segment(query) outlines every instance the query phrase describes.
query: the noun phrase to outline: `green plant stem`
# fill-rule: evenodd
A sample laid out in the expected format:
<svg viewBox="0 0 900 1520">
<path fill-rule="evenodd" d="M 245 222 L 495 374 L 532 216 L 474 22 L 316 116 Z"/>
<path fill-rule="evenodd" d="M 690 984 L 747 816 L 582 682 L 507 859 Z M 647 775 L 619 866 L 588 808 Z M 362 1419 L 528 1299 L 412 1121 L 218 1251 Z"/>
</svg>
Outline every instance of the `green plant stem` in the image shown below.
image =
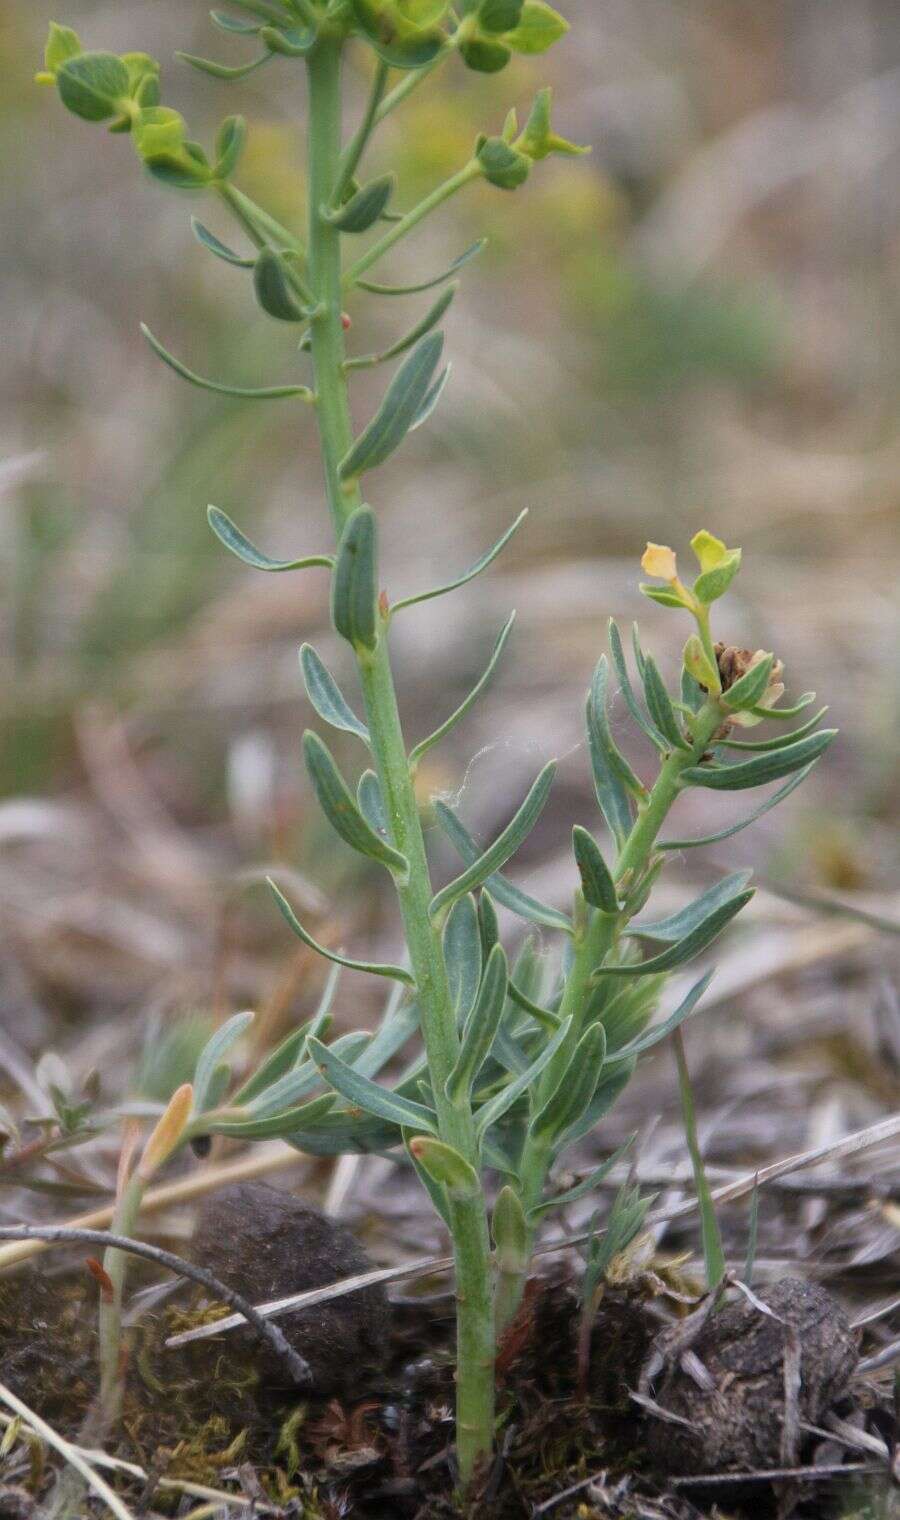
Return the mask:
<svg viewBox="0 0 900 1520">
<path fill-rule="evenodd" d="M 416 70 L 408 71 L 405 76 L 385 97 L 378 106 L 375 117 L 375 125 L 379 124 L 409 97 L 427 77 L 446 61 L 453 49 L 453 45 L 451 41 L 431 62 Z"/>
<path fill-rule="evenodd" d="M 121 1408 L 123 1389 L 121 1322 L 123 1289 L 127 1265 L 126 1252 L 110 1248 L 105 1251 L 102 1264 L 113 1290 L 101 1295 L 99 1315 L 100 1417 L 104 1430 L 110 1429 L 118 1418 Z M 111 1226 L 112 1233 L 130 1237 L 134 1234 L 145 1187 L 136 1173 L 125 1186 L 117 1203 Z"/>
<path fill-rule="evenodd" d="M 723 710 L 713 698 L 695 715 L 691 750 L 673 749 L 663 761 L 656 782 L 639 809 L 631 831 L 622 848 L 613 873 L 617 882 L 635 882 L 649 863 L 660 828 L 679 793 L 681 772 L 698 762 L 723 719 Z M 560 1018 L 572 1017 L 571 1032 L 541 1077 L 536 1102 L 538 1106 L 547 1100 L 561 1078 L 584 1029 L 584 1020 L 596 971 L 616 943 L 630 916 L 624 909 L 616 916 L 593 910 L 576 936 L 573 960 L 559 1009 Z M 546 1143 L 528 1139 L 525 1144 L 521 1166 L 522 1202 L 526 1212 L 540 1202 L 553 1153 Z M 527 1265 L 516 1280 L 515 1274 L 503 1274 L 508 1280 L 498 1284 L 496 1315 L 500 1331 L 517 1310 L 524 1289 Z"/>
<path fill-rule="evenodd" d="M 269 246 L 275 249 L 303 253 L 302 244 L 299 239 L 250 198 L 229 182 L 221 182 L 216 187 L 218 194 L 257 248 Z"/>
<path fill-rule="evenodd" d="M 439 185 L 368 249 L 346 272 L 343 281 L 345 287 L 351 286 L 387 252 L 406 236 L 427 216 L 468 184 L 482 175 L 482 169 L 477 160 L 473 158 L 457 172 Z"/>
<path fill-rule="evenodd" d="M 459 1049 L 459 1037 L 439 933 L 428 914 L 432 892 L 422 829 L 399 716 L 385 629 L 373 651 L 358 651 L 359 670 L 376 768 L 394 843 L 409 862 L 405 878 L 395 878 L 413 975 L 441 1136 L 478 1170 L 478 1153 L 469 1098 L 452 1104 L 443 1090 Z M 320 312 L 312 324 L 312 353 L 316 379 L 318 419 L 328 499 L 336 532 L 361 500 L 358 484 L 341 482 L 338 467 L 350 444 L 352 434 L 344 366 L 345 350 L 341 313 L 340 233 L 320 215 L 320 207 L 330 205 L 340 166 L 340 40 L 325 34 L 308 58 L 309 96 L 309 275 Z M 457 1282 L 458 1326 L 457 1410 L 458 1457 L 462 1482 L 468 1482 L 479 1463 L 489 1455 L 493 1438 L 494 1402 L 494 1337 L 491 1251 L 484 1198 L 479 1185 L 477 1194 L 449 1199 Z"/>
<path fill-rule="evenodd" d="M 376 113 L 384 95 L 389 74 L 389 66 L 379 59 L 364 115 L 356 132 L 341 156 L 339 173 L 333 193 L 333 206 L 338 207 L 357 170 L 376 123 Z"/>
</svg>

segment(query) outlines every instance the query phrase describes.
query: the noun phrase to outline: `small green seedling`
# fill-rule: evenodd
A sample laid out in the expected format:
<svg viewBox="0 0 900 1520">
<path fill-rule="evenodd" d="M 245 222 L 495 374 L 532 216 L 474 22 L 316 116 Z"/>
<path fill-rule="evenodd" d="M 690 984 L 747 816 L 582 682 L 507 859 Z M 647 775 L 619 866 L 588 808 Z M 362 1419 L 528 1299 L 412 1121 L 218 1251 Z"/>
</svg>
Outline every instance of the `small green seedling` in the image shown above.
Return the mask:
<svg viewBox="0 0 900 1520">
<path fill-rule="evenodd" d="M 158 357 L 189 383 L 241 399 L 292 400 L 315 409 L 334 551 L 273 561 L 218 508 L 209 508 L 210 525 L 228 550 L 256 571 L 329 573 L 332 621 L 355 665 L 363 709 L 357 712 L 315 650 L 305 646 L 300 661 L 311 706 L 323 723 L 354 736 L 365 754 L 358 783 L 350 784 L 318 732 L 306 733 L 303 756 L 319 805 L 341 841 L 387 874 L 396 893 L 408 953 L 402 966 L 348 960 L 318 944 L 274 885 L 276 903 L 294 934 L 335 963 L 394 983 L 380 1027 L 327 1039 L 333 982 L 318 1013 L 234 1092 L 227 1054 L 248 1020 L 239 1014 L 215 1033 L 200 1058 L 191 1087 L 177 1092 L 132 1176 L 125 1162 L 116 1229 L 133 1227 L 146 1181 L 174 1146 L 215 1133 L 247 1139 L 277 1136 L 313 1155 L 404 1150 L 452 1235 L 457 1294 L 457 1457 L 464 1486 L 492 1453 L 495 1423 L 494 1363 L 498 1339 L 519 1306 L 541 1217 L 575 1196 L 547 1190 L 556 1159 L 601 1121 L 630 1079 L 641 1056 L 696 1012 L 711 973 L 702 974 L 665 1021 L 651 1024 L 663 979 L 704 951 L 751 898 L 747 872 L 732 873 L 678 913 L 654 920 L 644 910 L 668 854 L 727 838 L 795 789 L 834 737 L 814 719 L 762 742 L 737 739 L 734 733 L 767 719 L 782 726 L 813 699 L 780 708 L 781 665 L 772 655 L 714 644 L 709 615 L 739 569 L 740 555 L 706 531 L 692 539 L 700 571 L 691 589 L 680 580 L 672 549 L 650 545 L 644 557 L 648 597 L 695 620 L 674 694 L 635 633 L 636 690 L 615 623 L 590 685 L 585 719 L 594 786 L 606 838 L 575 828 L 572 911 L 537 901 L 503 873 L 547 804 L 555 765 L 544 767 L 498 837 L 485 848 L 440 801 L 433 812 L 461 862 L 456 876 L 434 890 L 413 777 L 421 757 L 461 721 L 489 680 L 511 632 L 507 622 L 470 698 L 412 747 L 401 729 L 390 658 L 390 624 L 417 603 L 452 591 L 489 567 L 523 517 L 468 572 L 390 605 L 380 586 L 377 512 L 369 503 L 370 477 L 436 409 L 448 380 L 440 325 L 457 291 L 455 279 L 481 244 L 401 287 L 369 273 L 428 216 L 471 183 L 515 191 L 547 155 L 583 152 L 553 130 L 549 90 L 540 91 L 523 128 L 512 110 L 499 133 L 478 134 L 468 159 L 414 208 L 395 211 L 395 176 L 361 177 L 364 154 L 379 125 L 449 60 L 493 74 L 518 54 L 540 54 L 565 34 L 568 23 L 543 0 L 294 0 L 230 0 L 230 14 L 211 13 L 217 28 L 247 38 L 252 53 L 237 66 L 182 54 L 183 61 L 214 78 L 233 81 L 262 68 L 298 67 L 306 72 L 307 230 L 299 239 L 234 183 L 247 130 L 240 116 L 225 119 L 211 154 L 193 140 L 180 113 L 161 104 L 159 65 L 147 55 L 86 51 L 70 28 L 52 25 L 42 75 L 74 115 L 129 137 L 147 172 L 166 187 L 209 199 L 232 215 L 242 247 L 235 250 L 194 217 L 193 232 L 205 251 L 245 275 L 247 292 L 269 320 L 294 325 L 301 357 L 297 381 L 254 388 L 197 375 L 147 332 Z M 683 793 L 741 790 L 784 782 L 750 817 L 699 838 L 660 838 L 670 811 Z M 349 354 L 345 311 L 361 298 L 435 291 L 419 320 L 380 354 Z M 609 721 L 610 688 L 617 687 L 654 757 L 655 776 L 646 782 L 616 745 Z M 348 385 L 355 370 L 397 360 L 397 368 L 373 417 L 359 429 L 351 419 Z M 562 951 L 552 969 L 528 941 L 511 967 L 500 940 L 497 904 L 559 942 Z M 346 138 L 342 126 L 342 62 L 347 51 L 370 59 L 371 90 L 361 120 Z M 114 1252 L 105 1267 L 113 1289 L 101 1326 L 105 1378 L 117 1375 L 122 1263 Z M 383 1080 L 389 1062 L 419 1040 L 400 1077 Z"/>
</svg>

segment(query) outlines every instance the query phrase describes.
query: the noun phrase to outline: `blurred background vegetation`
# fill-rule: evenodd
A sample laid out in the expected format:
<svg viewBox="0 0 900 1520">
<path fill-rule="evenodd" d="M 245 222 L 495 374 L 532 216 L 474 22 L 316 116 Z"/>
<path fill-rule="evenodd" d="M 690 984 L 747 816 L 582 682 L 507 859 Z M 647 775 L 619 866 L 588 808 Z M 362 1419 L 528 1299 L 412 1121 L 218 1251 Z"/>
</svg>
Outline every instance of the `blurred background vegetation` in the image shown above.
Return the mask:
<svg viewBox="0 0 900 1520">
<path fill-rule="evenodd" d="M 477 130 L 497 130 L 511 100 L 525 110 L 537 84 L 554 83 L 559 131 L 593 149 L 590 159 L 548 161 L 515 196 L 482 185 L 435 217 L 378 271 L 385 280 L 438 269 L 485 231 L 490 245 L 468 269 L 446 327 L 455 374 L 437 415 L 371 483 L 371 500 L 383 517 L 383 574 L 392 596 L 473 560 L 524 505 L 531 516 L 496 570 L 450 601 L 427 604 L 398 621 L 394 643 L 411 737 L 449 712 L 481 667 L 508 605 L 519 607 L 518 632 L 491 694 L 422 778 L 423 793 L 450 792 L 482 832 L 498 827 L 548 754 L 564 756 L 553 806 L 521 864 L 548 891 L 565 892 L 568 824 L 586 814 L 588 765 L 580 744 L 582 697 L 610 615 L 637 617 L 671 671 L 687 628 L 637 597 L 638 558 L 647 537 L 681 548 L 701 525 L 745 549 L 745 570 L 718 626 L 727 641 L 776 649 L 793 692 L 816 686 L 843 736 L 802 792 L 712 863 L 752 862 L 781 884 L 858 894 L 866 904 L 896 891 L 900 458 L 900 17 L 895 0 L 559 0 L 573 31 L 552 53 L 486 79 L 453 64 L 384 128 L 371 164 L 398 168 L 404 207 L 466 158 Z M 32 81 L 50 16 L 76 27 L 88 47 L 146 50 L 163 59 L 165 96 L 208 144 L 221 117 L 239 109 L 251 125 L 239 183 L 289 225 L 304 216 L 302 68 L 285 60 L 235 86 L 200 77 L 172 58 L 176 48 L 236 60 L 247 48 L 213 32 L 200 0 L 66 0 L 58 14 L 35 0 L 4 0 L 0 22 L 0 252 L 0 529 L 3 579 L 0 690 L 0 901 L 16 951 L 2 977 L 0 1012 L 32 1046 L 61 1012 L 79 1028 L 124 1006 L 216 1005 L 256 994 L 263 964 L 275 1019 L 293 997 L 292 968 L 271 976 L 271 946 L 291 952 L 261 895 L 248 910 L 233 889 L 263 861 L 288 864 L 311 912 L 335 901 L 342 936 L 396 936 L 395 916 L 380 890 L 348 900 L 361 865 L 327 837 L 309 801 L 298 753 L 307 713 L 295 652 L 310 637 L 343 676 L 348 662 L 327 631 L 326 581 L 319 575 L 260 577 L 231 561 L 207 530 L 205 505 L 217 503 L 272 554 L 309 552 L 329 543 L 310 415 L 291 400 L 260 406 L 192 391 L 160 365 L 139 336 L 139 321 L 200 372 L 252 385 L 305 375 L 294 337 L 258 315 L 245 276 L 211 259 L 189 235 L 192 210 L 231 239 L 215 210 L 143 177 L 128 142 L 76 121 Z M 351 303 L 356 350 L 410 326 L 423 297 Z M 363 420 L 385 381 L 381 370 L 355 384 L 356 419 Z M 362 55 L 349 63 L 353 111 L 365 90 Z"/>
</svg>

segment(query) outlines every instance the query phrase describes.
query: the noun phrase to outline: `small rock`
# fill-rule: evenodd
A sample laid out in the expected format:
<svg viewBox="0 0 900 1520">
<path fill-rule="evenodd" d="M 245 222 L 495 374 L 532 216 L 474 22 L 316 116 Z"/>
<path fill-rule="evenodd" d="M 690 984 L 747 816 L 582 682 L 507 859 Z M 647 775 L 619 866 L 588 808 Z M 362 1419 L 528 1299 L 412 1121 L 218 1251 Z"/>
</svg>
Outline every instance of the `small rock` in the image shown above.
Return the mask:
<svg viewBox="0 0 900 1520">
<path fill-rule="evenodd" d="M 660 1406 L 690 1423 L 689 1427 L 650 1416 L 647 1444 L 654 1464 L 666 1474 L 685 1475 L 761 1469 L 780 1465 L 784 1409 L 784 1325 L 762 1313 L 742 1297 L 713 1313 L 691 1349 L 710 1375 L 715 1386 L 706 1391 L 676 1362 L 661 1375 L 652 1393 Z M 858 1339 L 836 1299 L 820 1287 L 789 1277 L 756 1295 L 784 1322 L 798 1330 L 800 1342 L 799 1416 L 806 1422 L 817 1423 L 848 1382 L 858 1359 Z"/>
<path fill-rule="evenodd" d="M 228 1185 L 206 1200 L 200 1211 L 194 1235 L 194 1259 L 252 1302 L 259 1303 L 315 1288 L 370 1269 L 371 1263 L 350 1232 L 284 1191 L 257 1182 Z M 287 1340 L 311 1366 L 315 1394 L 355 1396 L 367 1372 L 384 1365 L 390 1312 L 383 1289 L 377 1285 L 278 1318 L 278 1323 Z M 284 1368 L 274 1354 L 250 1331 L 239 1333 L 264 1382 L 284 1384 Z"/>
</svg>

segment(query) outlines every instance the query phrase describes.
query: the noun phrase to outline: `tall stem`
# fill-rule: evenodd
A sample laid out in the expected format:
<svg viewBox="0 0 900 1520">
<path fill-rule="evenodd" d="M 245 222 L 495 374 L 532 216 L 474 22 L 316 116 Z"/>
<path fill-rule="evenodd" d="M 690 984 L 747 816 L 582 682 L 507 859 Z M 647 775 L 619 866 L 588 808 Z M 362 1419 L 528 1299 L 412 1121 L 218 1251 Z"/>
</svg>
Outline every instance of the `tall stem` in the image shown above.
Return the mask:
<svg viewBox="0 0 900 1520">
<path fill-rule="evenodd" d="M 397 890 L 417 996 L 441 1137 L 478 1169 L 478 1154 L 469 1100 L 453 1104 L 445 1095 L 445 1083 L 458 1053 L 459 1038 L 440 937 L 428 911 L 432 894 L 423 834 L 399 716 L 385 629 L 373 651 L 359 654 L 359 669 L 374 758 L 393 841 L 409 862 L 408 877 Z M 329 505 L 337 533 L 361 500 L 358 485 L 343 485 L 338 467 L 353 439 L 346 384 L 341 302 L 340 234 L 320 213 L 332 200 L 341 165 L 340 38 L 325 34 L 307 60 L 309 87 L 309 275 L 318 309 L 312 325 L 312 352 L 316 382 L 318 420 Z M 456 1267 L 458 1331 L 457 1406 L 458 1457 L 462 1481 L 467 1482 L 492 1446 L 494 1411 L 494 1341 L 491 1250 L 484 1199 L 480 1189 L 475 1196 L 449 1200 Z"/>
</svg>

